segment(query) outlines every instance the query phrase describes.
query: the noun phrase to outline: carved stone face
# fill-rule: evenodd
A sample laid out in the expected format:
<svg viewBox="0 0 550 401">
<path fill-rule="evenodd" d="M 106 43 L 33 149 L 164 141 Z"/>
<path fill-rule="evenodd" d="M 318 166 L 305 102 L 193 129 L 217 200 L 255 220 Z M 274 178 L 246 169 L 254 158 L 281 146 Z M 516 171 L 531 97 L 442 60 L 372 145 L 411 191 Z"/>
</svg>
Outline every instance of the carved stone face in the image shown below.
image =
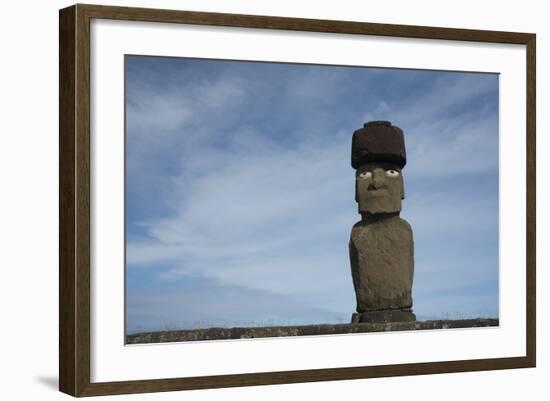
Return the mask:
<svg viewBox="0 0 550 401">
<path fill-rule="evenodd" d="M 401 171 L 397 166 L 385 163 L 368 163 L 359 167 L 356 172 L 356 199 L 360 213 L 368 213 L 372 214 L 398 212 L 401 210 L 401 201 L 404 197 L 404 186 Z"/>
</svg>

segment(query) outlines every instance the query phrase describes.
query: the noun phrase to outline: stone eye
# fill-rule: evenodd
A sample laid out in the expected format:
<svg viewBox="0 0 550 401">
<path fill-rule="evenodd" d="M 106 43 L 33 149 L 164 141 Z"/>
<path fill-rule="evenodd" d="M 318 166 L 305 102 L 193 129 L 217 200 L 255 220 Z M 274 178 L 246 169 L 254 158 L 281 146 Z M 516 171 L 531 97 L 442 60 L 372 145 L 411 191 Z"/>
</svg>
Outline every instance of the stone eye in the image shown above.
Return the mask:
<svg viewBox="0 0 550 401">
<path fill-rule="evenodd" d="M 399 176 L 399 171 L 392 169 L 385 171 L 386 176 L 391 178 L 395 178 Z"/>
<path fill-rule="evenodd" d="M 372 172 L 368 171 L 367 171 L 360 173 L 358 177 L 360 179 L 368 179 L 372 177 Z"/>
</svg>

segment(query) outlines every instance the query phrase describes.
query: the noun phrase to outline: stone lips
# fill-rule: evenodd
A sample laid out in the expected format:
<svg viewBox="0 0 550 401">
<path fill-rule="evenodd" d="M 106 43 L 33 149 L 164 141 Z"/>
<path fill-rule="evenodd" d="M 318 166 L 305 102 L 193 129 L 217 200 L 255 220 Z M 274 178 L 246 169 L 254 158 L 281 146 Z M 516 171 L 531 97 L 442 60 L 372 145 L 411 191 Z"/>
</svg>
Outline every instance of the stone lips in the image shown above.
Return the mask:
<svg viewBox="0 0 550 401">
<path fill-rule="evenodd" d="M 400 168 L 404 167 L 406 163 L 406 155 L 403 131 L 398 127 L 393 125 L 388 121 L 372 121 L 364 124 L 364 127 L 355 131 L 352 140 L 351 165 L 356 169 L 362 165 L 369 162 L 383 162 L 395 164 Z"/>
</svg>

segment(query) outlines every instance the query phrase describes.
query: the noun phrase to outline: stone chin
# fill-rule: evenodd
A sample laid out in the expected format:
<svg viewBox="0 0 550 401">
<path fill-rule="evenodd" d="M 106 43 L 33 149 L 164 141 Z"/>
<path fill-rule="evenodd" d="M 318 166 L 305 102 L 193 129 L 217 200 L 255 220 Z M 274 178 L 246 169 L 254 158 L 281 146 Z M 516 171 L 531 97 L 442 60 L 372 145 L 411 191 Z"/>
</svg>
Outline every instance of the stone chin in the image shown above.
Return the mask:
<svg viewBox="0 0 550 401">
<path fill-rule="evenodd" d="M 382 201 L 380 202 L 366 202 L 366 205 L 362 205 L 360 201 L 358 210 L 361 215 L 365 213 L 370 214 L 393 213 L 401 211 L 401 205 L 389 205 L 387 201 Z"/>
<path fill-rule="evenodd" d="M 392 213 L 401 211 L 401 198 L 400 194 L 393 194 L 386 190 L 377 190 L 375 191 L 367 191 L 363 196 L 358 196 L 358 209 L 359 213 L 368 213 L 372 214 L 383 213 Z"/>
</svg>

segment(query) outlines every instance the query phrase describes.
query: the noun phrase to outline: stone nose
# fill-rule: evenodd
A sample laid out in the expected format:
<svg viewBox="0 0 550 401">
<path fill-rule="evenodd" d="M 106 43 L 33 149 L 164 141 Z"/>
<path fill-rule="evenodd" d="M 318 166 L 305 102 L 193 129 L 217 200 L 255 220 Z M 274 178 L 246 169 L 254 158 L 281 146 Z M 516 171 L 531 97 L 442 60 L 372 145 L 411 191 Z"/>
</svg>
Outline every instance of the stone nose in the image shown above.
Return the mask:
<svg viewBox="0 0 550 401">
<path fill-rule="evenodd" d="M 376 169 L 371 173 L 373 174 L 371 186 L 375 189 L 381 188 L 385 183 L 385 171 L 382 169 Z"/>
</svg>

